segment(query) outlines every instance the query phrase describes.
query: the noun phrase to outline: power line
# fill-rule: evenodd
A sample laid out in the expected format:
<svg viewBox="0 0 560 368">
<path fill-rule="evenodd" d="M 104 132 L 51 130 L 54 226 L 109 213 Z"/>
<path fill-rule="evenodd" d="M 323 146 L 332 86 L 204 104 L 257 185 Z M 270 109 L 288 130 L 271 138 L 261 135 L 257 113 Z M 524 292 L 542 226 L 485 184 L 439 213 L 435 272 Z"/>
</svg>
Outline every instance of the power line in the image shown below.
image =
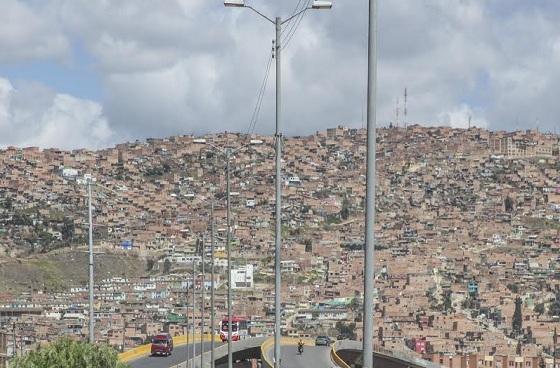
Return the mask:
<svg viewBox="0 0 560 368">
<path fill-rule="evenodd" d="M 302 12 L 299 16 L 298 15 L 292 24 L 292 28 L 290 30 L 282 43 L 282 48 L 285 49 L 287 48 L 290 42 L 297 31 L 298 28 L 302 20 L 305 15 L 305 12 Z M 304 7 L 300 10 L 302 10 L 309 7 L 310 5 L 312 0 L 305 0 L 307 1 L 304 3 Z"/>
<path fill-rule="evenodd" d="M 257 99 L 250 121 L 249 127 L 247 131 L 247 135 L 253 133 L 256 127 L 256 126 L 262 105 L 263 100 L 269 76 L 273 58 L 271 53 L 268 59 L 265 71 L 265 74 L 259 89 L 257 93 Z"/>
<path fill-rule="evenodd" d="M 292 12 L 292 14 L 295 14 L 301 10 L 303 9 L 299 9 L 299 7 L 301 3 L 302 0 L 298 0 L 298 2 L 296 6 Z M 281 32 L 281 36 L 282 35 L 286 32 L 287 28 L 282 28 Z M 293 25 L 290 29 L 290 31 L 287 33 L 291 32 L 292 27 L 293 29 Z"/>
</svg>

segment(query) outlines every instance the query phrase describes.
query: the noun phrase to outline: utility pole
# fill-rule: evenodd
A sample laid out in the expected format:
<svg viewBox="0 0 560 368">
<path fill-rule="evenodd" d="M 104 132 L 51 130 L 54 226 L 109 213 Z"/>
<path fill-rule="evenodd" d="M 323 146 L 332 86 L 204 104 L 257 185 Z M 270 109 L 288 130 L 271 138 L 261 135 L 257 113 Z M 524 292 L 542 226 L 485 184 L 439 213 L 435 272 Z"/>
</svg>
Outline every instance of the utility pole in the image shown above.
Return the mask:
<svg viewBox="0 0 560 368">
<path fill-rule="evenodd" d="M 273 20 L 251 6 L 245 4 L 244 0 L 224 0 L 225 7 L 242 7 L 250 9 L 266 20 L 275 25 L 276 35 L 273 49 L 275 50 L 274 56 L 276 60 L 276 112 L 275 116 L 276 124 L 275 135 L 276 145 L 276 158 L 275 162 L 276 170 L 275 224 L 275 324 L 274 347 L 274 368 L 279 368 L 281 363 L 281 356 L 280 343 L 281 333 L 280 329 L 281 315 L 281 300 L 280 296 L 281 292 L 281 231 L 281 156 L 282 144 L 281 121 L 281 32 L 282 24 L 292 21 L 298 16 L 311 9 L 332 9 L 332 2 L 327 0 L 316 0 L 311 3 L 307 1 L 307 6 L 294 14 L 283 21 L 281 17 L 277 17 Z M 232 368 L 231 356 L 228 352 L 228 368 Z M 231 319 L 229 322 L 231 329 Z"/>
<path fill-rule="evenodd" d="M 373 316 L 374 304 L 373 300 L 374 284 L 374 273 L 375 239 L 374 235 L 375 213 L 376 159 L 376 105 L 377 83 L 377 0 L 369 0 L 368 61 L 367 113 L 367 168 L 366 191 L 366 213 L 364 279 L 364 311 L 363 340 L 363 368 L 373 368 Z"/>
<path fill-rule="evenodd" d="M 123 322 L 122 337 L 122 352 L 126 351 L 125 350 L 125 340 L 126 324 L 125 317 L 123 313 L 122 318 Z"/>
<path fill-rule="evenodd" d="M 202 239 L 201 254 L 202 281 L 201 284 L 201 327 L 200 350 L 200 367 L 203 368 L 204 366 L 204 345 L 203 347 L 204 341 L 204 335 L 205 331 L 204 327 L 205 309 L 205 295 L 204 291 L 205 287 L 205 238 L 203 233 Z"/>
<path fill-rule="evenodd" d="M 230 167 L 231 151 L 228 147 L 226 151 L 226 161 L 227 195 L 227 208 L 226 212 L 227 230 L 227 261 L 228 293 L 227 297 L 228 303 L 227 309 L 228 317 L 228 368 L 233 368 L 232 343 L 232 300 L 231 265 L 231 235 L 230 192 L 231 187 L 230 182 Z"/>
<path fill-rule="evenodd" d="M 92 178 L 87 178 L 88 192 L 88 205 L 89 227 L 89 341 L 91 345 L 95 342 L 94 335 L 94 269 L 93 240 L 93 230 L 92 207 Z"/>
<path fill-rule="evenodd" d="M 275 325 L 274 348 L 274 368 L 279 368 L 281 363 L 281 351 L 280 347 L 281 331 L 280 332 L 281 324 L 281 157 L 282 143 L 281 122 L 281 29 L 282 21 L 280 17 L 275 18 L 276 37 L 275 44 L 276 74 L 276 130 L 275 134 L 276 146 L 276 174 L 275 217 Z"/>
<path fill-rule="evenodd" d="M 555 328 L 554 327 L 553 342 L 553 368 L 556 368 L 556 353 L 557 337 L 558 337 L 557 333 L 557 329 Z"/>
<path fill-rule="evenodd" d="M 13 331 L 12 329 L 13 337 L 13 347 L 12 356 L 15 357 L 17 356 L 17 348 L 16 331 L 16 324 L 17 323 L 13 322 Z"/>
<path fill-rule="evenodd" d="M 214 193 L 212 193 L 211 208 L 211 318 L 210 324 L 211 326 L 211 362 L 210 367 L 215 368 L 214 353 L 215 355 L 214 334 L 215 322 L 214 318 L 215 314 L 214 298 L 214 276 L 214 248 L 215 244 L 214 231 Z"/>
<path fill-rule="evenodd" d="M 195 281 L 195 260 L 193 256 L 192 261 L 192 338 L 191 342 L 192 350 L 191 364 L 192 368 L 195 368 L 195 357 L 196 353 L 195 336 L 195 301 L 196 303 L 195 296 L 195 290 L 196 286 Z"/>
</svg>

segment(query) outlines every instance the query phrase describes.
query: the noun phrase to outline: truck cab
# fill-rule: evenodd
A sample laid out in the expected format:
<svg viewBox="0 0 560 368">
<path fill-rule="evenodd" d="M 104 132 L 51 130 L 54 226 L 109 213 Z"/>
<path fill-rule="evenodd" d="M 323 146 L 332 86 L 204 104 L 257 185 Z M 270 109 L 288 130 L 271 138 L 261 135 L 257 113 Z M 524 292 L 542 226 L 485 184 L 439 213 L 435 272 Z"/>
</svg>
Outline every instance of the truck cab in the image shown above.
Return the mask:
<svg viewBox="0 0 560 368">
<path fill-rule="evenodd" d="M 151 347 L 151 355 L 161 355 L 168 356 L 172 354 L 173 348 L 173 340 L 170 334 L 165 333 L 156 335 L 152 338 Z"/>
</svg>

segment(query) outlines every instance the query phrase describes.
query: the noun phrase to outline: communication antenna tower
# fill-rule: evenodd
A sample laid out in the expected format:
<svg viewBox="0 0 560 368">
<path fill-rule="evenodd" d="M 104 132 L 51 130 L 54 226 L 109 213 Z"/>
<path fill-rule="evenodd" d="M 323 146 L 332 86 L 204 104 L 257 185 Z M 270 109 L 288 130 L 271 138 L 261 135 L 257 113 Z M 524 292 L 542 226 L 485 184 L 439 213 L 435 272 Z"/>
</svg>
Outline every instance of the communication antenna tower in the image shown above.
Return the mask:
<svg viewBox="0 0 560 368">
<path fill-rule="evenodd" d="M 407 89 L 405 86 L 404 93 L 404 122 L 405 130 L 407 127 Z"/>
<path fill-rule="evenodd" d="M 396 125 L 398 129 L 399 125 L 399 99 L 397 96 L 396 103 L 396 107 L 395 111 L 396 115 Z"/>
</svg>

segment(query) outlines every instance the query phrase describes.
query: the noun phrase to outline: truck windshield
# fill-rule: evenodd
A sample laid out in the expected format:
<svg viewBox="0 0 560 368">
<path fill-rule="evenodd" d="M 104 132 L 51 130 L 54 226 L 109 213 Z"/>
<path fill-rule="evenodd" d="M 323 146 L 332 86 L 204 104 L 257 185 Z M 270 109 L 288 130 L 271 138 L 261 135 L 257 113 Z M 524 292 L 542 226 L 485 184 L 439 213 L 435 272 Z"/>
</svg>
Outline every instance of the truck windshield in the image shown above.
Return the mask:
<svg viewBox="0 0 560 368">
<path fill-rule="evenodd" d="M 159 339 L 153 339 L 152 342 L 153 344 L 160 345 L 167 345 L 168 341 L 167 340 Z"/>
<path fill-rule="evenodd" d="M 222 324 L 222 330 L 224 331 L 228 331 L 228 321 L 223 321 Z M 233 323 L 232 321 L 232 331 L 235 332 L 237 331 L 237 323 Z"/>
</svg>

